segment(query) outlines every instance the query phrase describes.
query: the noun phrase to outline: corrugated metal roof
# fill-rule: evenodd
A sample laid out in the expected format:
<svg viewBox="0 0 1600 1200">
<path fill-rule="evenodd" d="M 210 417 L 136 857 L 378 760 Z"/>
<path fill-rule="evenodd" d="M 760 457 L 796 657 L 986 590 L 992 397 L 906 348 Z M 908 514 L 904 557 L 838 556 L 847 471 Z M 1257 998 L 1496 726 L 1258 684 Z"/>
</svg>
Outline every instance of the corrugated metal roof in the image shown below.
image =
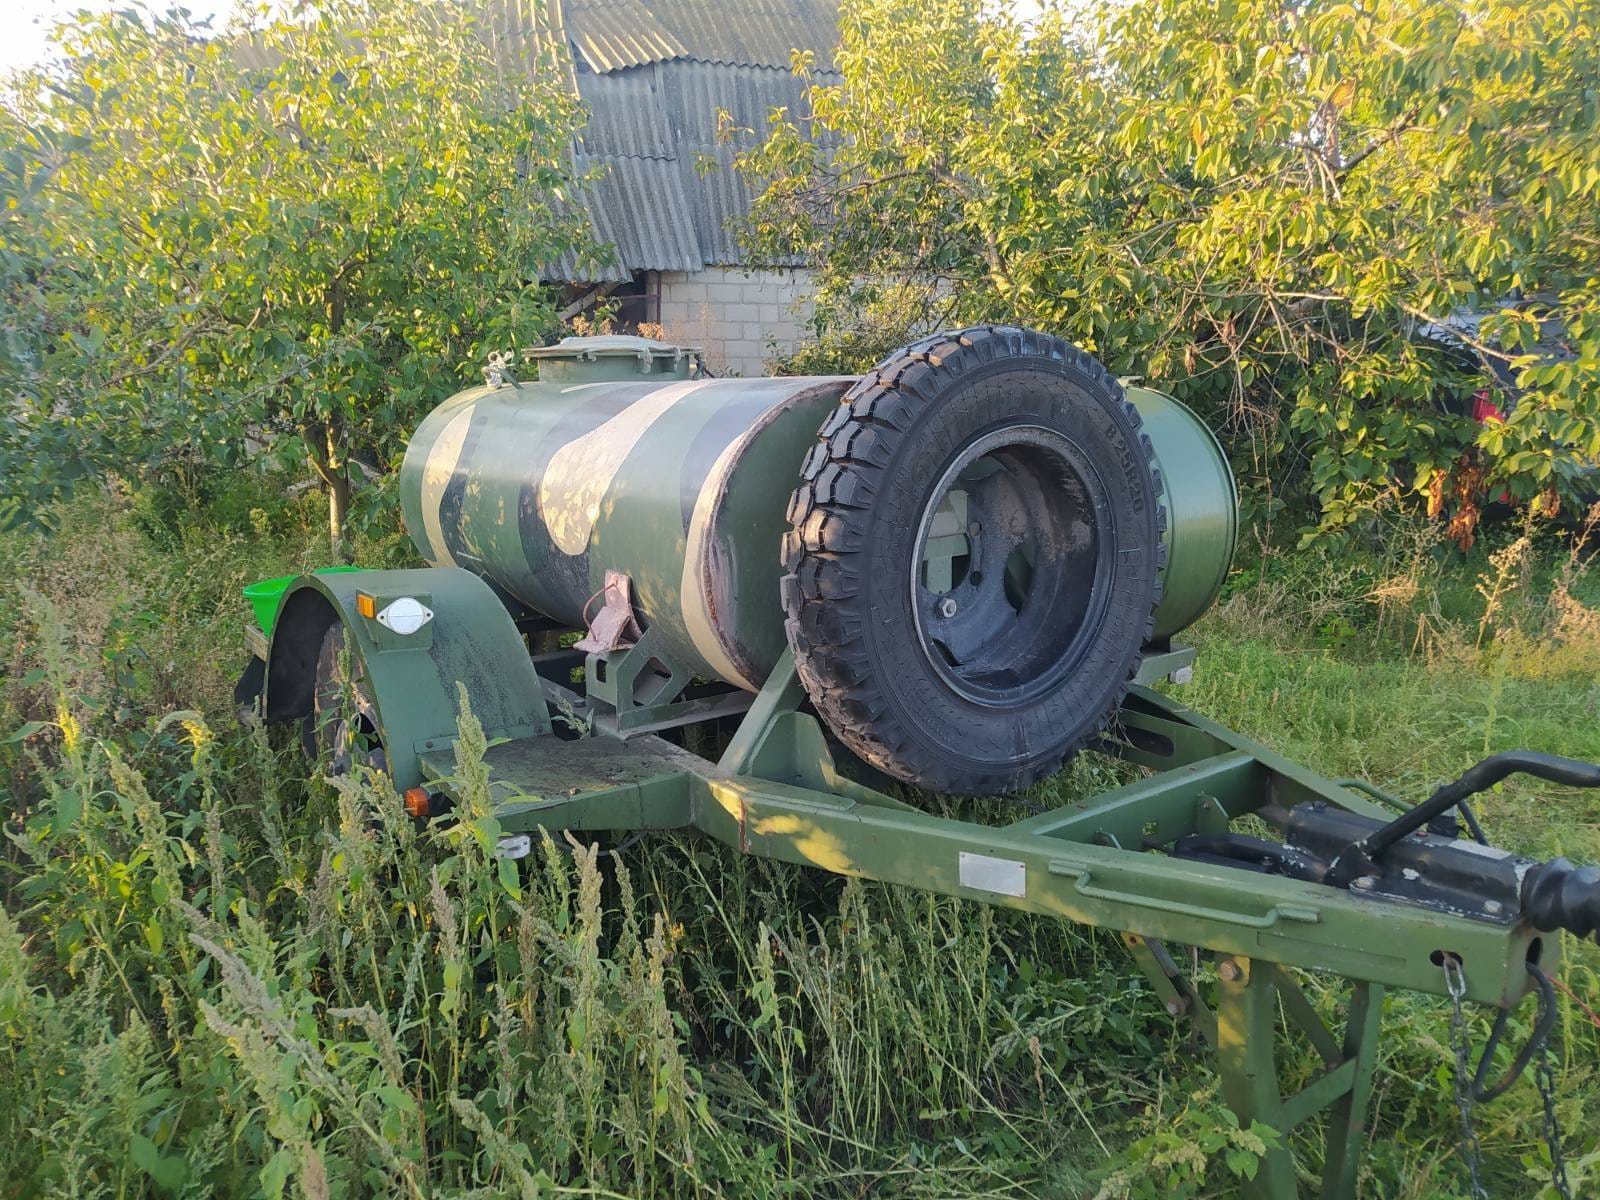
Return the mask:
<svg viewBox="0 0 1600 1200">
<path fill-rule="evenodd" d="M 831 63 L 837 43 L 838 0 L 667 0 L 653 5 L 661 22 L 688 48 L 685 56 L 707 62 L 789 69 L 795 49 L 814 51 L 819 66 Z"/>
<path fill-rule="evenodd" d="M 607 170 L 591 187 L 591 209 L 612 231 L 608 241 L 615 246 L 620 265 L 623 269 L 697 271 L 707 263 L 702 248 L 692 190 L 678 160 L 616 156 L 602 160 Z"/>
<path fill-rule="evenodd" d="M 732 164 L 737 154 L 758 142 L 774 107 L 802 116 L 807 84 L 788 69 L 794 48 L 814 50 L 820 66 L 831 63 L 836 43 L 837 0 L 527 0 L 484 0 L 515 12 L 498 43 L 511 55 L 529 53 L 554 33 L 570 46 L 574 86 L 591 113 L 573 154 L 581 171 L 597 165 L 604 172 L 587 190 L 585 201 L 594 240 L 614 247 L 614 261 L 604 268 L 584 267 L 571 260 L 545 268 L 554 277 L 598 282 L 625 279 L 636 270 L 698 270 L 709 264 L 734 265 L 744 260 L 735 225 L 750 211 L 750 187 Z M 718 138 L 718 112 L 728 112 L 734 127 L 754 132 Z"/>
<path fill-rule="evenodd" d="M 748 213 L 752 195 L 744 176 L 732 166 L 736 155 L 757 143 L 774 108 L 803 111 L 807 84 L 786 70 L 679 60 L 600 74 L 578 72 L 577 87 L 592 114 L 578 146 L 582 163 L 602 166 L 606 176 L 590 188 L 587 199 L 595 238 L 615 245 L 619 270 L 697 270 L 708 264 L 737 264 L 745 258 L 737 239 L 736 223 Z M 718 136 L 718 111 L 728 113 L 737 132 L 725 139 Z"/>
<path fill-rule="evenodd" d="M 681 139 L 709 145 L 717 140 L 717 112 L 726 110 L 735 126 L 762 131 L 773 108 L 782 107 L 798 113 L 804 109 L 808 83 L 784 69 L 692 62 L 677 62 L 656 67 L 656 73 L 667 81 L 663 90 L 671 94 L 673 111 L 678 121 L 675 131 Z M 613 81 L 608 77 L 592 82 L 608 89 Z"/>
<path fill-rule="evenodd" d="M 746 257 L 738 243 L 736 224 L 748 214 L 753 194 L 745 176 L 732 164 L 739 154 L 760 144 L 772 109 L 783 108 L 796 115 L 804 113 L 806 82 L 784 70 L 699 63 L 672 63 L 660 68 L 672 77 L 673 111 L 687 169 L 693 173 L 696 226 L 706 262 L 733 265 Z M 716 136 L 718 110 L 728 113 L 735 132 L 724 139 Z"/>
<path fill-rule="evenodd" d="M 490 45 L 503 75 L 530 74 L 555 67 L 565 73 L 572 86 L 576 86 L 561 0 L 477 0 L 478 32 Z"/>
<path fill-rule="evenodd" d="M 830 62 L 837 40 L 837 0 L 564 0 L 568 33 L 583 64 L 598 74 L 674 59 L 687 59 L 737 65 L 788 68 L 794 49 L 814 50 L 820 62 Z"/>
<path fill-rule="evenodd" d="M 836 45 L 837 0 L 471 0 L 479 29 L 508 84 L 532 74 L 560 69 L 591 112 L 573 152 L 578 173 L 601 169 L 583 198 L 593 241 L 615 249 L 607 265 L 580 264 L 574 256 L 539 269 L 546 277 L 597 282 L 624 281 L 636 270 L 698 270 L 709 264 L 734 265 L 744 261 L 735 226 L 750 210 L 751 190 L 732 160 L 759 140 L 774 107 L 803 116 L 806 84 L 788 70 L 793 49 L 813 49 L 821 67 L 831 63 Z M 270 67 L 277 59 L 255 39 L 238 39 L 233 50 L 245 66 Z M 719 139 L 718 111 L 727 111 L 735 128 L 754 131 Z M 442 20 L 459 11 L 443 3 L 435 12 Z"/>
<path fill-rule="evenodd" d="M 688 56 L 690 49 L 676 38 L 658 15 L 659 5 L 642 3 L 638 0 L 564 0 L 569 38 L 584 65 L 591 71 L 607 72 Z"/>
<path fill-rule="evenodd" d="M 676 158 L 678 138 L 671 112 L 671 101 L 663 93 L 663 82 L 658 66 L 653 65 L 596 76 L 585 73 L 578 84 L 578 90 L 589 111 L 588 121 L 580 136 L 582 146 L 588 153 L 605 156 L 618 155 L 659 158 Z"/>
</svg>

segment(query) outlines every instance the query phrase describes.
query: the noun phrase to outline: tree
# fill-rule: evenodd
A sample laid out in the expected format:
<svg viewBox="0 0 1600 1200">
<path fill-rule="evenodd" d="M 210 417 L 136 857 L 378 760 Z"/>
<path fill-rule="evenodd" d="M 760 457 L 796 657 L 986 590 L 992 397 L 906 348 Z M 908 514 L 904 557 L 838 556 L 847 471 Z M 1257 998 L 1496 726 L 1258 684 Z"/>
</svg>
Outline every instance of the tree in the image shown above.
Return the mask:
<svg viewBox="0 0 1600 1200">
<path fill-rule="evenodd" d="M 1247 0 L 1135 0 L 1086 25 L 1051 7 L 1031 29 L 969 0 L 845 0 L 838 82 L 811 92 L 819 138 L 783 113 L 744 166 L 766 185 L 749 233 L 758 250 L 812 253 L 824 263 L 820 329 L 849 329 L 862 305 L 892 287 L 920 286 L 956 320 L 1009 319 L 1057 330 L 1098 352 L 1116 370 L 1150 376 L 1224 423 L 1259 490 L 1286 478 L 1316 498 L 1321 532 L 1340 529 L 1396 497 L 1452 511 L 1458 536 L 1470 537 L 1482 497 L 1503 491 L 1546 506 L 1579 490 L 1578 470 L 1600 456 L 1600 57 L 1600 5 L 1594 0 L 1383 0 L 1365 5 Z M 1505 361 L 1528 392 L 1505 422 L 1475 423 L 1451 397 L 1483 382 L 1417 330 L 1468 308 L 1492 313 L 1470 336 L 1482 354 Z M 1561 321 L 1572 355 L 1557 362 L 1528 353 L 1547 319 Z"/>
<path fill-rule="evenodd" d="M 25 353 L 7 358 L 18 409 L 9 431 L 13 454 L 49 431 L 67 431 L 87 468 L 132 473 L 185 456 L 232 464 L 258 452 L 307 463 L 329 496 L 329 531 L 341 553 L 355 457 L 364 453 L 382 467 L 420 412 L 474 369 L 483 349 L 536 341 L 555 323 L 550 295 L 537 283 L 539 266 L 577 249 L 577 227 L 566 204 L 570 142 L 580 112 L 553 43 L 516 59 L 463 7 L 424 0 L 325 0 L 213 36 L 181 10 L 81 16 L 60 32 L 64 60 L 57 72 L 25 80 L 12 115 L 13 188 L 46 178 L 26 199 L 32 220 L 4 232 L 28 256 L 9 281 L 35 335 Z"/>
</svg>

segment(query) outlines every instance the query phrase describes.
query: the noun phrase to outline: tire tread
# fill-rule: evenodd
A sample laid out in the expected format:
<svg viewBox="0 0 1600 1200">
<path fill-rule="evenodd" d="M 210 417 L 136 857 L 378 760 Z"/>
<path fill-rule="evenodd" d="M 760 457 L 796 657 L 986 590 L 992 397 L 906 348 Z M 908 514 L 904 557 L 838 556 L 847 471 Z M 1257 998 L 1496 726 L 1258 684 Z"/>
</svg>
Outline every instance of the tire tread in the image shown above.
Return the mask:
<svg viewBox="0 0 1600 1200">
<path fill-rule="evenodd" d="M 988 793 L 1026 788 L 1051 774 L 1110 722 L 1137 673 L 1143 654 L 1136 651 L 1110 705 L 1076 741 L 1024 769 L 1002 773 L 952 770 L 929 755 L 895 716 L 867 654 L 861 617 L 853 611 L 863 582 L 850 561 L 864 550 L 865 528 L 873 497 L 879 493 L 895 449 L 921 414 L 966 373 L 999 357 L 1043 357 L 1066 363 L 1114 394 L 1150 473 L 1156 509 L 1156 581 L 1143 639 L 1152 633 L 1165 555 L 1164 484 L 1154 466 L 1154 448 L 1135 407 L 1099 360 L 1060 339 L 1010 326 L 986 325 L 930 335 L 891 354 L 860 378 L 823 422 L 787 508 L 792 528 L 784 537 L 781 594 L 785 610 L 785 629 L 801 682 L 825 722 L 856 753 L 870 764 L 934 790 Z"/>
</svg>

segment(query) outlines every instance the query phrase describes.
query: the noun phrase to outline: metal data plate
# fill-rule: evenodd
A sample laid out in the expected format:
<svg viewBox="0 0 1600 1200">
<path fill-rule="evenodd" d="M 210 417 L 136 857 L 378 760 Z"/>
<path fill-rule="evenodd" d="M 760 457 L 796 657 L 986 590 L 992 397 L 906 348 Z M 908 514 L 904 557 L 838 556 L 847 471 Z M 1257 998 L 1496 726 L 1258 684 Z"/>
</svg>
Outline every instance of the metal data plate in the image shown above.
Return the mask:
<svg viewBox="0 0 1600 1200">
<path fill-rule="evenodd" d="M 1026 896 L 1026 871 L 1024 862 L 962 851 L 959 855 L 959 882 L 963 887 L 1020 898 Z"/>
</svg>

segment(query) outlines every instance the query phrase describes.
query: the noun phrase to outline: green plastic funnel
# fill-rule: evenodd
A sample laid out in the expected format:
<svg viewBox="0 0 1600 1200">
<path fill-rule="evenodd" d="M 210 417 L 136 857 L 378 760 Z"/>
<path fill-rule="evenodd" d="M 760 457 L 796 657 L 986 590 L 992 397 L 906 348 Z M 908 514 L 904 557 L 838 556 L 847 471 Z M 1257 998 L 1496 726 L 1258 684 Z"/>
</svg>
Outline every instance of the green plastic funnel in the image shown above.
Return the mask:
<svg viewBox="0 0 1600 1200">
<path fill-rule="evenodd" d="M 300 574 L 288 574 L 258 581 L 244 587 L 241 593 L 251 607 L 257 624 L 270 638 L 282 595 Z M 354 565 L 335 565 L 315 569 L 312 573 L 320 575 L 327 574 L 355 572 L 364 569 Z"/>
</svg>

